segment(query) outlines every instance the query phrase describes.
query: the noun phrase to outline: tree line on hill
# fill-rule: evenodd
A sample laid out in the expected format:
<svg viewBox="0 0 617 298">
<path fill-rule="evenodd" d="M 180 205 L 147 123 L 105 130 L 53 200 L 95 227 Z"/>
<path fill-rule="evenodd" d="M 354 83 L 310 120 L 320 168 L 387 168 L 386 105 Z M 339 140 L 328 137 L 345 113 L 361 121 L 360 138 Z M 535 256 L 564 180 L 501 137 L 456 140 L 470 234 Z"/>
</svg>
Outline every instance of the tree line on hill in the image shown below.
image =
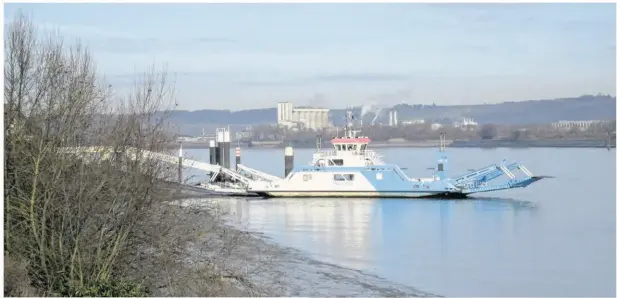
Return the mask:
<svg viewBox="0 0 617 298">
<path fill-rule="evenodd" d="M 397 110 L 397 116 L 399 123 L 404 120 L 421 119 L 447 124 L 462 118 L 471 118 L 481 124 L 491 123 L 501 125 L 531 125 L 546 124 L 563 120 L 571 121 L 588 120 L 610 120 L 615 119 L 616 100 L 614 96 L 600 95 L 585 95 L 573 98 L 565 98 L 545 100 L 533 100 L 517 102 L 508 102 L 496 104 L 445 106 L 421 105 L 412 105 L 402 104 L 391 107 Z M 266 109 L 244 110 L 240 111 L 218 110 L 175 111 L 170 114 L 169 120 L 182 134 L 193 135 L 200 135 L 204 127 L 223 126 L 231 125 L 236 126 L 270 124 L 276 123 L 277 112 L 275 107 Z M 345 110 L 333 108 L 330 112 L 330 118 L 335 125 L 342 125 L 345 121 Z M 378 115 L 376 123 L 388 124 L 388 109 L 382 109 Z M 368 112 L 362 118 L 364 124 L 369 124 L 376 116 L 375 112 Z M 356 107 L 353 114 L 359 116 L 361 112 L 361 107 Z"/>
</svg>

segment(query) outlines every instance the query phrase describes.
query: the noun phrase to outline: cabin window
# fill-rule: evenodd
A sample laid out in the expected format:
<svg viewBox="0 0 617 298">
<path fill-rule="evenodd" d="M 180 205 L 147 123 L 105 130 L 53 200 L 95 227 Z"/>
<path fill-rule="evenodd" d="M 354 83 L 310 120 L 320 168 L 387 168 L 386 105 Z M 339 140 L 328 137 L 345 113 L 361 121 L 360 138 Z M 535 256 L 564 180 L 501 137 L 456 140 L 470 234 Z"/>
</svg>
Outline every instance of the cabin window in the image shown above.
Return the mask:
<svg viewBox="0 0 617 298">
<path fill-rule="evenodd" d="M 353 181 L 354 179 L 354 174 L 334 174 L 333 178 L 335 182 L 336 181 Z"/>
<path fill-rule="evenodd" d="M 326 161 L 323 159 L 319 159 L 315 164 L 315 166 L 322 167 L 326 165 Z"/>
<path fill-rule="evenodd" d="M 349 151 L 353 150 L 354 145 L 348 144 L 347 147 L 348 147 L 348 151 Z"/>
<path fill-rule="evenodd" d="M 335 145 L 336 150 L 340 151 L 341 149 L 341 145 L 337 144 L 338 145 Z"/>
<path fill-rule="evenodd" d="M 365 151 L 367 146 L 367 144 L 362 144 L 360 149 L 361 151 Z"/>
<path fill-rule="evenodd" d="M 443 171 L 443 165 L 444 164 L 440 163 L 438 165 L 438 171 Z"/>
<path fill-rule="evenodd" d="M 357 145 L 351 145 L 352 150 L 356 151 L 357 147 Z"/>
<path fill-rule="evenodd" d="M 340 174 L 334 174 L 333 178 L 335 182 L 336 181 L 345 181 L 346 179 Z"/>
<path fill-rule="evenodd" d="M 339 166 L 343 166 L 343 160 L 341 159 L 333 159 L 332 161 L 335 165 Z"/>
<path fill-rule="evenodd" d="M 310 174 L 304 174 L 303 176 L 303 180 L 306 181 L 310 180 L 312 179 L 312 175 Z"/>
<path fill-rule="evenodd" d="M 328 160 L 328 165 L 332 166 L 336 165 L 331 161 L 333 160 Z"/>
</svg>

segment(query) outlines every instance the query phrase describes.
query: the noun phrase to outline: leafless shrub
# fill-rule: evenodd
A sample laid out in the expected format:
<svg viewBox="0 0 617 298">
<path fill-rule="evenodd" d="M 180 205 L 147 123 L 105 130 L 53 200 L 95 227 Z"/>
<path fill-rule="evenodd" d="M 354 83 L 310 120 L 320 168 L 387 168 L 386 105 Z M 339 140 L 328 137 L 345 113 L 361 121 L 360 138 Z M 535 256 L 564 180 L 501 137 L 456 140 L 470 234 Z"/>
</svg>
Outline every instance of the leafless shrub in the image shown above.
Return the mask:
<svg viewBox="0 0 617 298">
<path fill-rule="evenodd" d="M 168 218 L 182 218 L 161 214 L 161 202 L 174 199 L 177 190 L 160 181 L 175 179 L 176 170 L 168 164 L 148 157 L 148 152 L 168 152 L 174 137 L 164 128 L 165 118 L 174 106 L 173 91 L 164 70 L 160 72 L 153 68 L 138 79 L 131 95 L 118 98 L 111 96 L 111 86 L 97 77 L 93 60 L 87 49 L 78 44 L 68 48 L 59 36 L 39 39 L 32 23 L 20 14 L 9 26 L 5 41 L 5 162 L 5 256 L 24 260 L 33 286 L 45 295 L 83 295 L 101 283 L 128 278 L 135 279 L 137 274 L 127 269 L 127 264 L 146 264 L 155 259 L 142 251 L 152 249 L 163 255 L 172 250 L 181 251 L 194 233 L 184 233 L 185 239 L 175 238 L 173 244 L 166 238 L 175 228 Z M 154 264 L 152 270 L 158 272 L 167 270 L 167 264 L 179 264 L 176 252 L 166 262 Z M 126 289 L 114 295 L 141 295 L 137 288 Z M 67 150 L 67 148 L 91 146 L 87 153 Z M 138 283 L 152 283 L 143 273 Z M 16 295 L 29 295 L 22 291 Z"/>
<path fill-rule="evenodd" d="M 4 263 L 5 286 L 4 295 L 12 297 L 21 296 L 32 297 L 37 295 L 36 290 L 31 285 L 30 277 L 28 275 L 27 267 L 28 263 L 23 260 L 17 260 L 9 256 L 5 256 Z"/>
</svg>

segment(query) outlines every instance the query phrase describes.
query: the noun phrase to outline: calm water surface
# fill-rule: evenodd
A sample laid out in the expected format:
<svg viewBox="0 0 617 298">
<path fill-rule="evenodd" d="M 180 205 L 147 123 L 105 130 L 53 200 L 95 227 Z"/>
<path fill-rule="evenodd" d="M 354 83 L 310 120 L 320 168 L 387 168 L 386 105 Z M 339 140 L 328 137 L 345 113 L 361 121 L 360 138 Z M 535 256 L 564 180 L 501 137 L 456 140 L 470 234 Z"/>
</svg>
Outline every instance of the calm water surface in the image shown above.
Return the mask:
<svg viewBox="0 0 617 298">
<path fill-rule="evenodd" d="M 308 199 L 234 200 L 231 212 L 236 223 L 250 230 L 263 232 L 281 244 L 300 249 L 323 261 L 376 274 L 387 279 L 440 295 L 457 296 L 615 296 L 615 234 L 616 166 L 615 152 L 602 149 L 463 149 L 449 148 L 450 173 L 454 175 L 506 159 L 522 162 L 535 174 L 557 176 L 525 188 L 484 194 L 468 200 Z M 414 177 L 432 175 L 427 168 L 434 167 L 435 149 L 386 148 L 378 150 L 387 161 L 408 168 L 407 174 Z M 283 149 L 243 149 L 242 156 L 245 165 L 282 177 L 284 161 Z M 295 164 L 309 163 L 313 150 L 296 150 Z M 186 157 L 207 161 L 208 150 L 186 150 Z M 196 180 L 202 178 L 203 174 L 193 171 Z"/>
</svg>

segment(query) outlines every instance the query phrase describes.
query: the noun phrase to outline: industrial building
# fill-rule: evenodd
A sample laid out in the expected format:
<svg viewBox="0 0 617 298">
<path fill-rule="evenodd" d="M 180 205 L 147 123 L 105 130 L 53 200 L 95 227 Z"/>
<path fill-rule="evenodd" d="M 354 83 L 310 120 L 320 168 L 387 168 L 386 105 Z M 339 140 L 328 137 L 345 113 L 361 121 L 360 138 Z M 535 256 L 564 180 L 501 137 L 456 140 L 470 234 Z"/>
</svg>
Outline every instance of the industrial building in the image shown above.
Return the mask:
<svg viewBox="0 0 617 298">
<path fill-rule="evenodd" d="M 478 125 L 478 124 L 474 119 L 470 118 L 462 118 L 462 119 L 453 123 L 453 125 L 455 128 L 459 128 L 464 130 L 468 129 L 470 130 L 474 130 Z"/>
<path fill-rule="evenodd" d="M 389 111 L 389 126 L 398 126 L 397 110 L 393 109 Z"/>
<path fill-rule="evenodd" d="M 289 102 L 279 102 L 277 105 L 277 123 L 286 122 L 292 122 L 293 116 L 293 108 L 291 103 Z"/>
<path fill-rule="evenodd" d="M 277 105 L 277 125 L 284 126 L 289 128 L 296 127 L 302 127 L 307 129 L 316 130 L 326 128 L 329 126 L 329 109 L 321 108 L 316 108 L 302 107 L 294 108 L 290 102 L 279 102 Z"/>
<path fill-rule="evenodd" d="M 421 125 L 425 124 L 426 121 L 423 119 L 412 119 L 410 120 L 401 121 L 402 125 L 408 126 L 406 125 Z"/>
</svg>

